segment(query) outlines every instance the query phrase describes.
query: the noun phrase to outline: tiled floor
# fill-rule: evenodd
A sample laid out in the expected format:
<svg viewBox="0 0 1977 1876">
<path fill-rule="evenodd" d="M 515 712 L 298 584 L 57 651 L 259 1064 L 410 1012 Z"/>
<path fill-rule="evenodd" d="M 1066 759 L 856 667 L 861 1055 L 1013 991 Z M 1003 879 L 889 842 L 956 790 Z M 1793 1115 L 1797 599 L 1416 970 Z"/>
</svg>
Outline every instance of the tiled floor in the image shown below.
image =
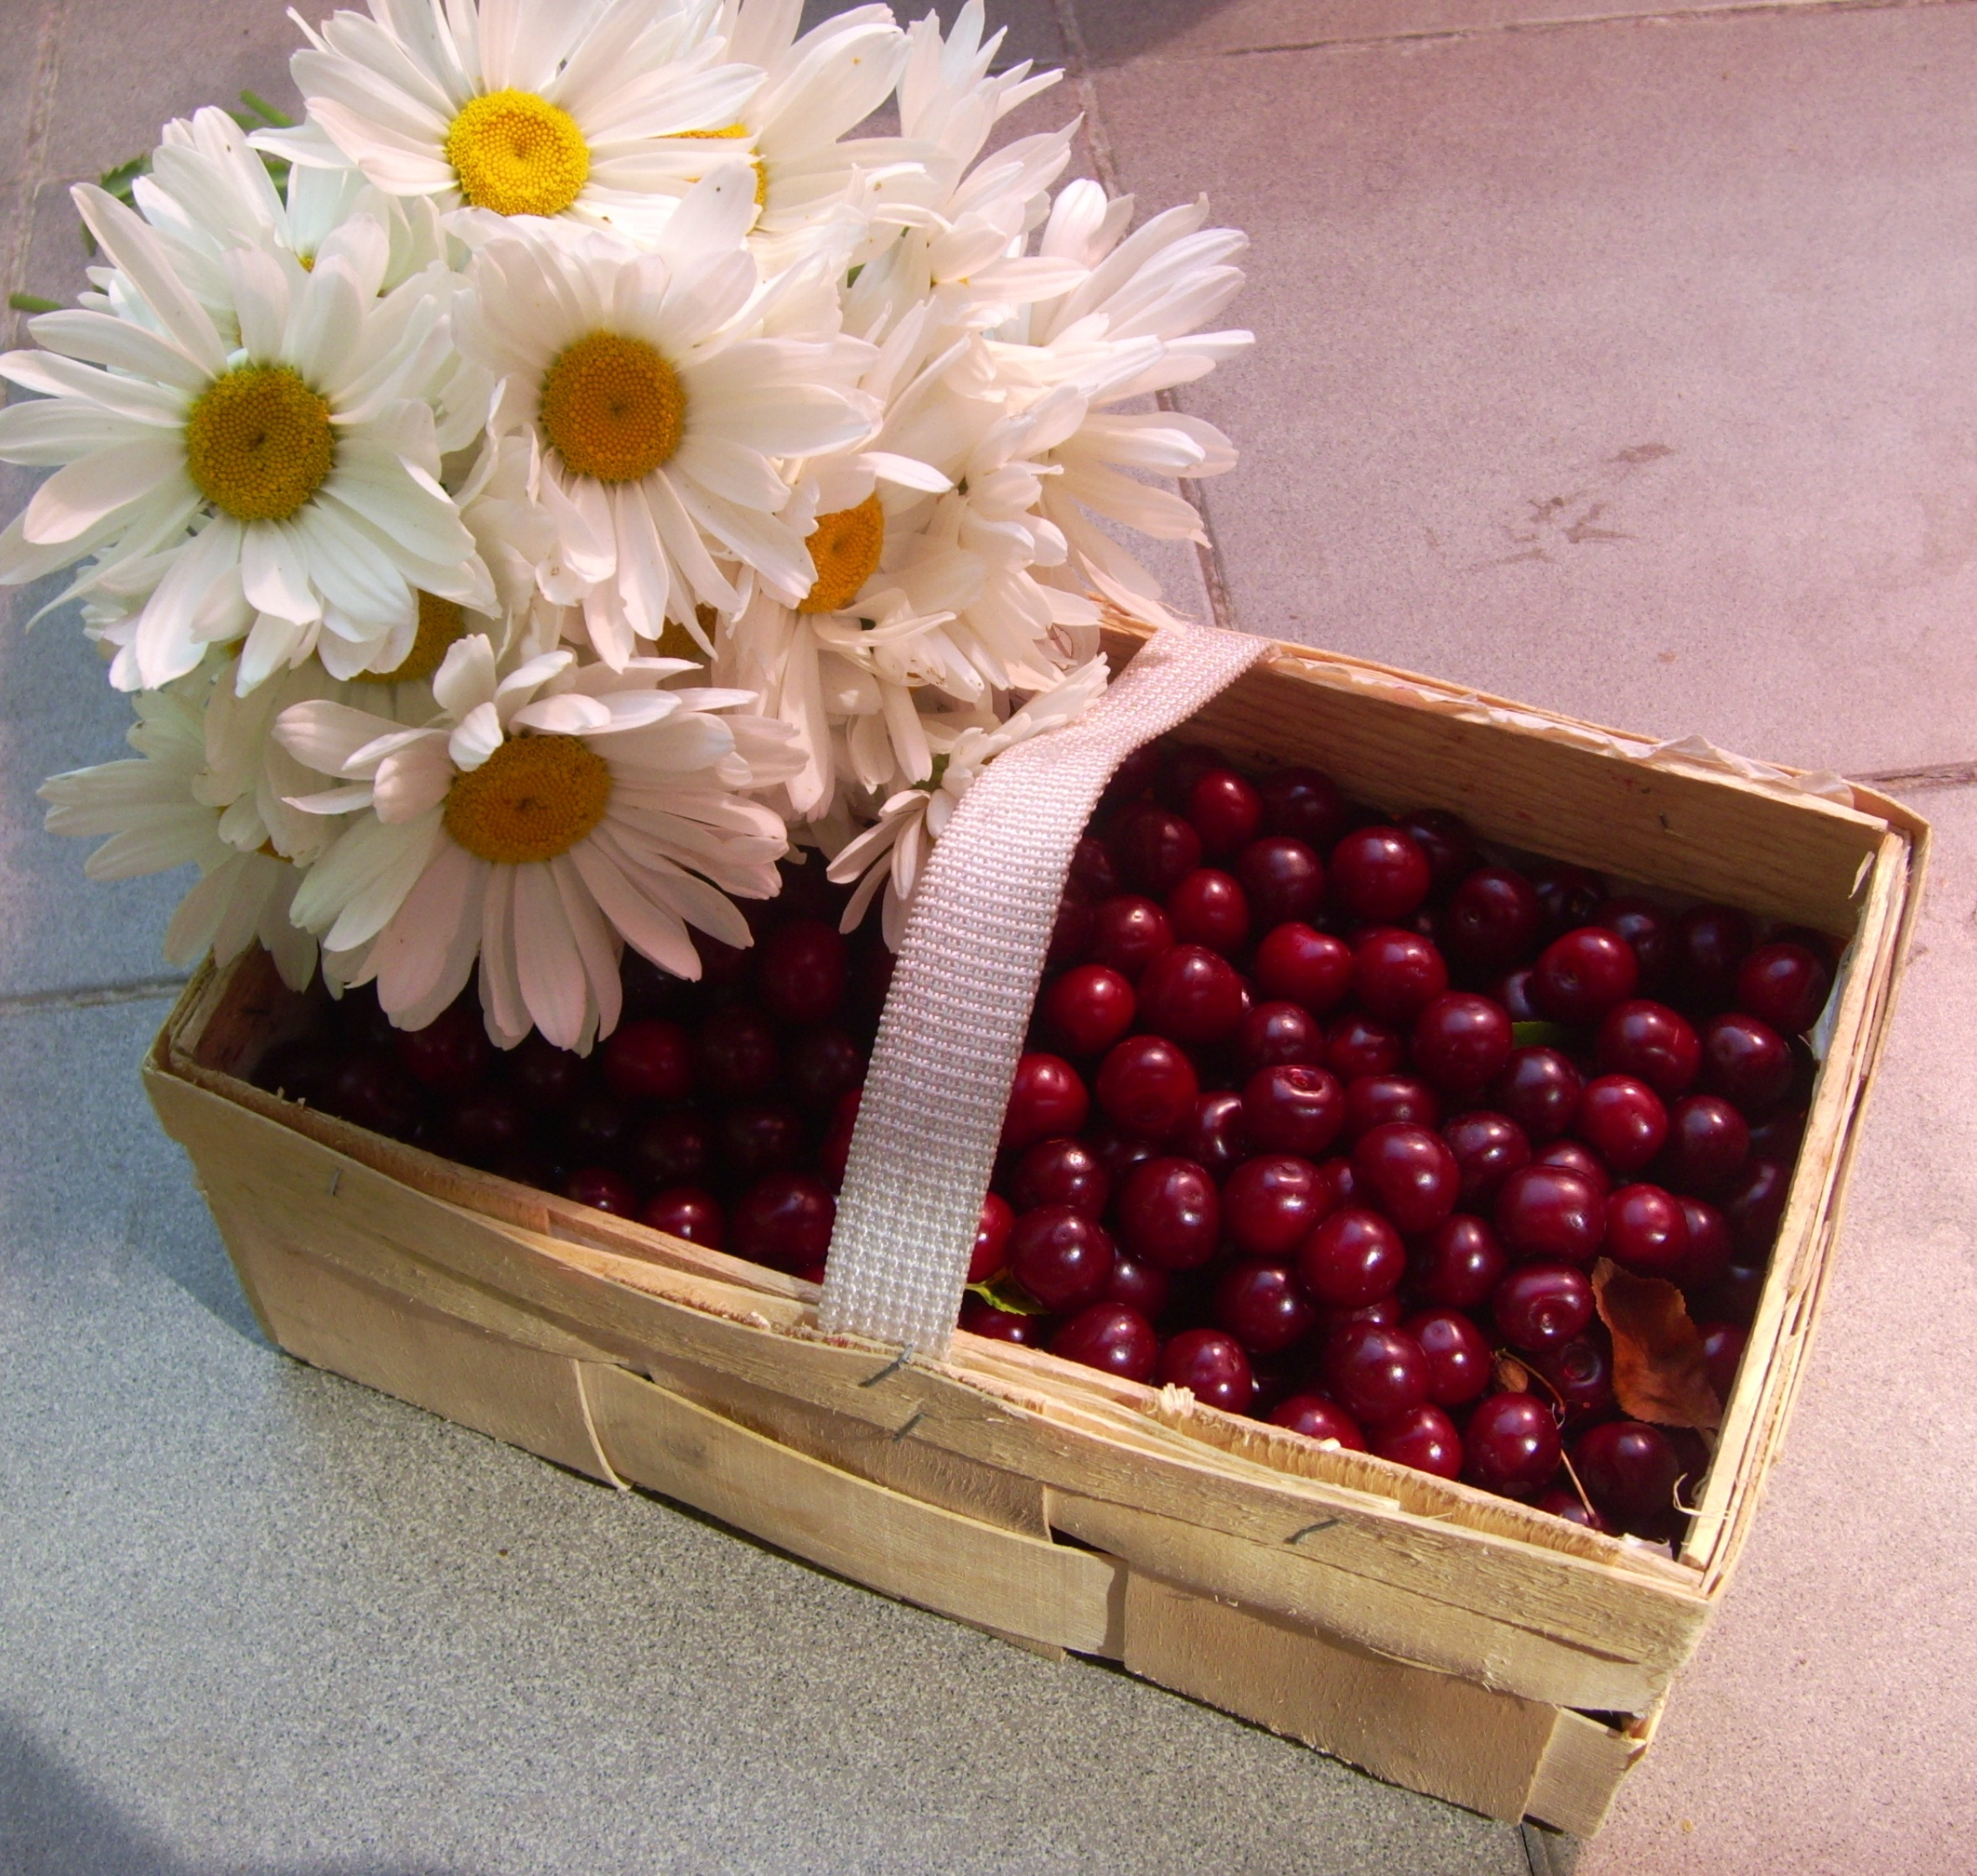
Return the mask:
<svg viewBox="0 0 1977 1876">
<path fill-rule="evenodd" d="M 1048 112 L 1092 111 L 1085 152 L 1155 208 L 1200 189 L 1251 235 L 1253 356 L 1188 396 L 1245 451 L 1208 500 L 1234 623 L 1410 664 L 1604 719 L 1857 774 L 1938 772 L 1912 799 L 1938 824 L 1938 866 L 1801 1408 L 1728 1602 L 1606 1830 L 1579 1858 L 1584 1876 L 1731 1876 L 1977 1868 L 1969 1808 L 1977 1677 L 1966 1548 L 1977 1528 L 1969 1329 L 1977 1300 L 1969 1033 L 1977 1019 L 1977 5 L 1642 8 L 1538 0 L 1022 0 L 1008 52 L 1075 64 Z M 1559 1849 L 1384 1786 L 1112 1673 L 1043 1664 L 285 1362 L 256 1336 L 182 1163 L 144 1113 L 131 1068 L 161 1010 L 155 948 L 170 889 L 86 887 L 79 851 L 40 836 L 33 789 L 47 770 L 112 754 L 124 721 L 68 619 L 22 632 L 0 643 L 0 1873 L 984 1869 L 1522 1872 Z M 0 8 L 0 265 L 7 289 L 72 294 L 82 262 L 65 185 L 142 148 L 162 118 L 250 85 L 277 96 L 291 32 L 278 0 L 13 0 Z M 1179 603 L 1203 602 L 1187 557 L 1170 562 Z"/>
</svg>

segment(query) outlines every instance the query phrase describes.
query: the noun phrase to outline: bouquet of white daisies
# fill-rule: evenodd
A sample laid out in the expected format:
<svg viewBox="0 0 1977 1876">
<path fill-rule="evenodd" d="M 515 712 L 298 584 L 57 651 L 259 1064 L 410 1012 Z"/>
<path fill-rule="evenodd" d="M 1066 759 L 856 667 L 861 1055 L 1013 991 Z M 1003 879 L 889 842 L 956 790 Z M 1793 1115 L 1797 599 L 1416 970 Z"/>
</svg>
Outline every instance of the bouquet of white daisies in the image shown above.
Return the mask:
<svg viewBox="0 0 1977 1876">
<path fill-rule="evenodd" d="M 81 304 L 29 322 L 38 348 L 0 356 L 0 375 L 34 395 L 0 411 L 0 460 L 55 470 L 0 538 L 0 583 L 79 569 L 66 589 L 135 708 L 134 758 L 52 779 L 50 827 L 106 839 L 88 863 L 100 879 L 198 866 L 166 942 L 174 963 L 264 943 L 292 985 L 370 984 L 396 1023 L 427 1023 L 476 976 L 490 1036 L 587 1049 L 616 1023 L 623 947 L 682 977 L 701 971 L 691 930 L 747 944 L 738 900 L 773 896 L 790 843 L 822 848 L 897 930 L 924 852 L 968 775 L 1007 742 L 1069 719 L 1102 688 L 1100 602 L 1144 606 L 1159 590 L 1120 536 L 1199 539 L 1194 507 L 1134 473 L 1200 478 L 1234 462 L 1219 432 L 1155 402 L 1250 342 L 1245 332 L 1203 331 L 1236 292 L 1241 236 L 1182 206 L 1131 228 L 1134 203 L 1064 173 L 1075 126 L 986 148 L 998 121 L 1057 75 L 995 70 L 979 3 L 902 28 L 884 5 L 863 5 L 799 36 L 800 0 L 376 0 L 327 20 L 292 60 L 303 121 L 250 133 L 218 109 L 173 123 L 125 202 L 88 185 L 75 194 L 101 257 Z"/>
</svg>

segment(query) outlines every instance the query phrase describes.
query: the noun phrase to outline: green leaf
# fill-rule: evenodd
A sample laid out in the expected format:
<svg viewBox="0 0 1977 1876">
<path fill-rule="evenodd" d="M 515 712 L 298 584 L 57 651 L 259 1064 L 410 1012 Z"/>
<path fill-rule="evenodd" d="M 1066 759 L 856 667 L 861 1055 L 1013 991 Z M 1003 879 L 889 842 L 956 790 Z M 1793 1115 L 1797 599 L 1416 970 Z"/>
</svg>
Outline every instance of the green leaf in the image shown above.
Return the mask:
<svg viewBox="0 0 1977 1876">
<path fill-rule="evenodd" d="M 968 1284 L 966 1291 L 1005 1313 L 1025 1315 L 1039 1315 L 1049 1313 L 1022 1290 L 1006 1269 L 981 1283 Z"/>
<path fill-rule="evenodd" d="M 1573 1040 L 1573 1031 L 1566 1026 L 1550 1021 L 1533 1021 L 1513 1024 L 1514 1047 L 1540 1047 L 1563 1049 Z"/>
<path fill-rule="evenodd" d="M 295 121 L 292 117 L 269 103 L 251 90 L 243 89 L 239 94 L 240 101 L 258 116 L 266 125 L 273 127 L 292 127 Z"/>
<path fill-rule="evenodd" d="M 864 263 L 859 263 L 851 267 L 846 274 L 846 283 L 847 289 L 855 285 L 864 269 Z"/>
<path fill-rule="evenodd" d="M 60 302 L 25 292 L 16 292 L 9 295 L 8 304 L 14 310 L 31 313 L 41 313 L 60 310 Z"/>
</svg>

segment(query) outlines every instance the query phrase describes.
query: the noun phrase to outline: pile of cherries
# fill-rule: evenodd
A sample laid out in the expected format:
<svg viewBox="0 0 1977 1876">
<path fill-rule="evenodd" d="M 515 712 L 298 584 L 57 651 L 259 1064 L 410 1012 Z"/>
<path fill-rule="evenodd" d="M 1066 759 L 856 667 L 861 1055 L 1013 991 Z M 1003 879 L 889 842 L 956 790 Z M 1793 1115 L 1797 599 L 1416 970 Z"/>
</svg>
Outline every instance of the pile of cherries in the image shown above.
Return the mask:
<svg viewBox="0 0 1977 1876">
<path fill-rule="evenodd" d="M 976 1243 L 963 1329 L 1053 1352 L 1132 1381 L 1180 1384 L 1211 1405 L 1524 1500 L 1585 1524 L 1664 1539 L 1678 1533 L 1677 1486 L 1707 1465 L 1700 1439 L 1622 1418 L 1589 1274 L 1597 1256 L 1682 1287 L 1720 1394 L 1734 1377 L 1788 1186 L 1814 1066 L 1804 1040 L 1831 988 L 1833 944 L 1803 929 L 1759 934 L 1739 911 L 1617 896 L 1586 870 L 1486 851 L 1456 816 L 1431 809 L 1383 822 L 1310 768 L 1252 778 L 1199 745 L 1142 750 L 1116 777 L 1075 855 Z M 892 969 L 873 919 L 848 941 L 836 931 L 843 898 L 811 855 L 751 917 L 753 949 L 700 939 L 704 979 L 686 985 L 625 954 L 625 1021 L 588 1058 L 530 1039 L 505 1056 L 488 1044 L 474 990 L 425 1031 L 395 1031 L 365 990 L 327 1007 L 321 1032 L 270 1050 L 256 1080 L 376 1130 L 770 1266 L 820 1279 L 867 1054 Z"/>
</svg>

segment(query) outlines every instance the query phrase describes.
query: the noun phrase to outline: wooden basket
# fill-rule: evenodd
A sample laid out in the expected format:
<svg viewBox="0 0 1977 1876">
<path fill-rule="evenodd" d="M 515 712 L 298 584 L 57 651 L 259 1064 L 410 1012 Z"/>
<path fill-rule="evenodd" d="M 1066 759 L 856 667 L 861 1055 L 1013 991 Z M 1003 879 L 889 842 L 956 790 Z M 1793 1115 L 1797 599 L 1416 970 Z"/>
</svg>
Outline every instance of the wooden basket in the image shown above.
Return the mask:
<svg viewBox="0 0 1977 1876">
<path fill-rule="evenodd" d="M 655 1491 L 871 1587 L 1042 1650 L 1095 1655 L 1414 1788 L 1507 1820 L 1526 1816 L 1582 1835 L 1596 1830 L 1723 1589 L 1779 1440 L 1822 1295 L 1868 1083 L 1915 910 L 1928 829 L 1899 804 L 1855 788 L 1849 803 L 1815 796 L 1784 773 L 1679 751 L 1372 665 L 1281 646 L 1194 721 L 1193 732 L 1259 761 L 1310 762 L 1374 804 L 1455 809 L 1488 839 L 1850 938 L 1802 1152 L 1749 1345 L 1687 1544 L 1678 1558 L 1364 1455 L 1323 1450 L 1296 1435 L 1032 1351 L 961 1334 L 939 1365 L 816 1331 L 815 1286 L 433 1156 L 259 1091 L 247 1078 L 265 1049 L 308 1026 L 311 1000 L 287 992 L 261 953 L 194 978 L 158 1039 L 143 1073 L 161 1122 L 188 1152 L 260 1323 L 284 1350 L 603 1481 Z M 1136 645 L 1123 628 L 1110 634 L 1115 666 Z"/>
</svg>

